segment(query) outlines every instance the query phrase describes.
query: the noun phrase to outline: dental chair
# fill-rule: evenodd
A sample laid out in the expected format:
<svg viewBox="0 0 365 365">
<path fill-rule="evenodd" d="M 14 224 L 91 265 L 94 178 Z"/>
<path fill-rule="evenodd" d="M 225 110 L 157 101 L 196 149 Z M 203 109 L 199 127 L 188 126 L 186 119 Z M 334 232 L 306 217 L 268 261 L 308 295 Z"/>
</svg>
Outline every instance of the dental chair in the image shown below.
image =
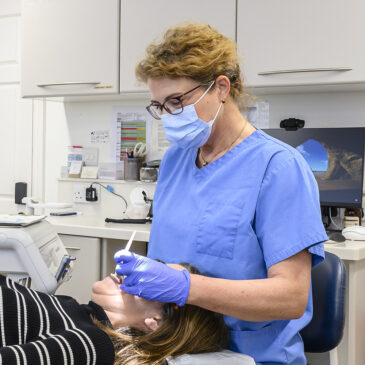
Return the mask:
<svg viewBox="0 0 365 365">
<path fill-rule="evenodd" d="M 313 317 L 311 321 L 300 333 L 303 339 L 305 352 L 314 353 L 330 352 L 330 365 L 339 365 L 337 347 L 343 337 L 343 333 L 345 321 L 345 302 L 346 280 L 346 269 L 344 264 L 340 258 L 333 254 L 326 252 L 324 261 L 312 269 L 313 314 Z"/>
<path fill-rule="evenodd" d="M 198 354 L 187 354 L 176 357 L 169 357 L 166 362 L 170 365 L 255 365 L 255 362 L 252 357 L 239 353 L 234 352 L 227 350 L 219 352 L 206 353 Z"/>
</svg>

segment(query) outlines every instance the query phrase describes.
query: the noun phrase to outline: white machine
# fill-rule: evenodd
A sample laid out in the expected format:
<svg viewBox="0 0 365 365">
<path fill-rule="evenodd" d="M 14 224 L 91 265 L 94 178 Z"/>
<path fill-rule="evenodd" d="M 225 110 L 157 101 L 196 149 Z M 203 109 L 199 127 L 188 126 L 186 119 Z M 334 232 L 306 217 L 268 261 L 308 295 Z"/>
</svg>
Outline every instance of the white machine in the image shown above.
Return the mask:
<svg viewBox="0 0 365 365">
<path fill-rule="evenodd" d="M 62 242 L 50 223 L 44 220 L 41 220 L 30 225 L 24 226 L 13 224 L 12 225 L 0 226 L 0 273 L 4 273 L 14 280 L 23 284 L 29 283 L 29 277 L 32 282 L 34 289 L 46 293 L 53 294 L 61 283 L 70 278 L 74 258 L 69 256 Z"/>
</svg>

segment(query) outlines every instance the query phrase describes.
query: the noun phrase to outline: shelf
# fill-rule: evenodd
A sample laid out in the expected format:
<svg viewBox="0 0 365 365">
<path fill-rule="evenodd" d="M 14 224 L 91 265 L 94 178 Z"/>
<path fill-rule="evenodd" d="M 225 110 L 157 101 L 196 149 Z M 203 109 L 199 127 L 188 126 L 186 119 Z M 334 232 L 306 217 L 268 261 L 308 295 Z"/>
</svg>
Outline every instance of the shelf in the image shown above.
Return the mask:
<svg viewBox="0 0 365 365">
<path fill-rule="evenodd" d="M 74 178 L 58 178 L 57 181 L 62 182 L 90 182 L 114 184 L 128 184 L 144 185 L 146 184 L 155 185 L 158 183 L 156 182 L 152 182 L 132 181 L 121 180 L 103 179 L 94 179 Z"/>
</svg>

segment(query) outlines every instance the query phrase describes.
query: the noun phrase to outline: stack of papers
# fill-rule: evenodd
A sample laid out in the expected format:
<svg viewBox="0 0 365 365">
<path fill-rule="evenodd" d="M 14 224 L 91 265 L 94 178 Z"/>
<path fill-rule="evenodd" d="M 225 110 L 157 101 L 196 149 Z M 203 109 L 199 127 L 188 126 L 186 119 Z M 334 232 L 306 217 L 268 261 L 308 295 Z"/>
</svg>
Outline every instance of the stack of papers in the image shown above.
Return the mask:
<svg viewBox="0 0 365 365">
<path fill-rule="evenodd" d="M 0 215 L 0 226 L 11 226 L 22 227 L 30 225 L 38 222 L 42 220 L 47 217 L 45 215 L 39 216 L 35 216 L 15 215 L 9 215 L 4 214 Z"/>
</svg>

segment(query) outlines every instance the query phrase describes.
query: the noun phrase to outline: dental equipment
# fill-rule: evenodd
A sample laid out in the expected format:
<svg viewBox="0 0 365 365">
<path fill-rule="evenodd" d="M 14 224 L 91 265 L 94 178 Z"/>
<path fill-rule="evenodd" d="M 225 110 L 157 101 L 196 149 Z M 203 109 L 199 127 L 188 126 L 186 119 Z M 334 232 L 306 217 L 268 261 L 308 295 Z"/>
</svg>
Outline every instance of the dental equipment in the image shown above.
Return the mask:
<svg viewBox="0 0 365 365">
<path fill-rule="evenodd" d="M 129 251 L 133 242 L 133 240 L 136 234 L 136 231 L 133 231 L 131 236 L 125 248 L 126 251 Z M 120 284 L 121 282 L 121 277 L 115 272 L 113 273 L 111 273 L 110 276 L 117 284 Z"/>
<path fill-rule="evenodd" d="M 136 234 L 136 230 L 135 232 L 134 230 L 125 248 L 126 251 L 129 251 L 131 247 L 133 240 Z"/>
<path fill-rule="evenodd" d="M 72 271 L 74 258 L 68 254 L 62 242 L 52 226 L 49 222 L 43 220 L 26 226 L 12 225 L 0 226 L 0 272 L 12 279 L 28 286 L 32 282 L 34 289 L 46 293 L 53 294 L 61 283 L 69 279 Z"/>
</svg>

